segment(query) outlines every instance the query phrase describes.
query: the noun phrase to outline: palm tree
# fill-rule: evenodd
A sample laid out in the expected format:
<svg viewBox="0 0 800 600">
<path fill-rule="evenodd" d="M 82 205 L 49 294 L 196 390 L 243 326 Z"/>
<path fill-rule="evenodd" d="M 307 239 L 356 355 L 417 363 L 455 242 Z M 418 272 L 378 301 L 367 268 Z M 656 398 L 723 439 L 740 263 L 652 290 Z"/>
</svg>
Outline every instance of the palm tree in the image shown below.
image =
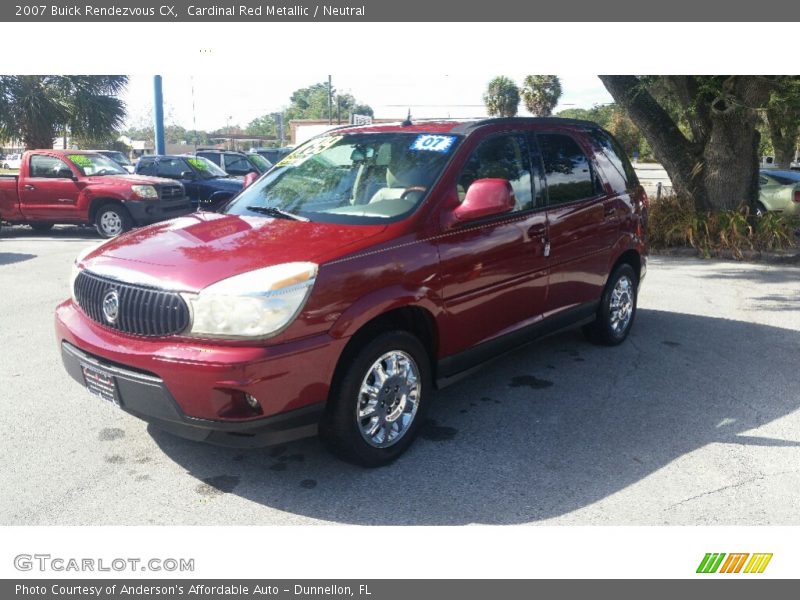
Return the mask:
<svg viewBox="0 0 800 600">
<path fill-rule="evenodd" d="M 534 115 L 542 117 L 550 116 L 562 94 L 562 88 L 558 76 L 554 75 L 528 75 L 524 80 L 521 92 L 522 98 L 527 110 Z"/>
<path fill-rule="evenodd" d="M 511 117 L 516 116 L 520 99 L 519 90 L 515 83 L 509 77 L 499 76 L 491 80 L 487 86 L 487 90 L 483 97 L 488 113 L 492 116 Z"/>
<path fill-rule="evenodd" d="M 98 138 L 110 135 L 121 126 L 125 115 L 125 104 L 116 96 L 124 89 L 128 80 L 127 76 L 115 75 L 60 76 L 49 75 L 45 76 L 0 76 L 0 139 L 21 138 L 25 148 L 52 148 L 53 141 L 65 128 L 73 134 L 89 138 Z"/>
</svg>

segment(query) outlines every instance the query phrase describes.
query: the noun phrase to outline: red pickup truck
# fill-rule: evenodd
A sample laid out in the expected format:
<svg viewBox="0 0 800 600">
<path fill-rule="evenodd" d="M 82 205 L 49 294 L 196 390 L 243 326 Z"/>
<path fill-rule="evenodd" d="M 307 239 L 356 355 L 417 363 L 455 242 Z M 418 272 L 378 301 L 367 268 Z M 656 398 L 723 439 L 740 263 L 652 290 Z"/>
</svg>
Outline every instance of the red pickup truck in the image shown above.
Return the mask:
<svg viewBox="0 0 800 600">
<path fill-rule="evenodd" d="M 136 226 L 148 224 L 183 215 L 193 211 L 182 184 L 171 180 L 129 174 L 115 162 L 97 153 L 68 150 L 33 150 L 24 153 L 18 175 L 0 175 L 0 220 L 15 224 L 27 224 L 36 230 L 47 231 L 55 224 L 94 224 L 100 236 L 111 238 Z"/>
</svg>

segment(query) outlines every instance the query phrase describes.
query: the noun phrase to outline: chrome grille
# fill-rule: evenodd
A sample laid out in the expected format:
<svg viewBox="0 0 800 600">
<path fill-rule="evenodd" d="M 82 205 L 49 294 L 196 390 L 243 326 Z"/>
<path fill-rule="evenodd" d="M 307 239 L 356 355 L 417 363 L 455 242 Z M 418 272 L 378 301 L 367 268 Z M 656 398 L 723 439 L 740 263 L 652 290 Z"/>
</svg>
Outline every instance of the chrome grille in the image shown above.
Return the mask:
<svg viewBox="0 0 800 600">
<path fill-rule="evenodd" d="M 160 193 L 161 199 L 166 199 L 179 198 L 184 196 L 184 187 L 177 185 L 165 185 L 160 187 Z"/>
<path fill-rule="evenodd" d="M 178 293 L 137 285 L 123 283 L 82 271 L 75 280 L 75 296 L 80 307 L 91 319 L 107 327 L 130 334 L 142 336 L 166 336 L 181 333 L 189 324 L 189 310 L 185 302 Z M 114 289 L 117 293 L 117 317 L 112 323 L 105 315 L 103 305 L 105 297 Z"/>
</svg>

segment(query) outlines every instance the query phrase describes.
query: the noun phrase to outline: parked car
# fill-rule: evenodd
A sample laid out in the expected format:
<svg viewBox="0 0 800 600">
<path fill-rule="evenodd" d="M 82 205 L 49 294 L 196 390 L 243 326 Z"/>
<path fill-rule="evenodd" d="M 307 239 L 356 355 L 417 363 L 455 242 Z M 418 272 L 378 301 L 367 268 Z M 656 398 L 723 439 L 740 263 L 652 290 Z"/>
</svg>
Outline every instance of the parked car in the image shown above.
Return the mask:
<svg viewBox="0 0 800 600">
<path fill-rule="evenodd" d="M 94 224 L 99 234 L 108 239 L 135 227 L 160 221 L 189 213 L 193 210 L 181 184 L 163 179 L 130 175 L 115 162 L 99 154 L 73 150 L 35 150 L 23 153 L 19 175 L 0 175 L 0 219 L 15 224 L 27 224 L 39 231 L 49 230 L 56 224 Z"/>
<path fill-rule="evenodd" d="M 185 188 L 186 193 L 195 209 L 215 210 L 241 191 L 243 187 L 243 181 L 231 177 L 219 167 L 204 157 L 166 155 L 154 155 L 140 158 L 136 165 L 135 173 L 154 176 L 180 181 Z"/>
<path fill-rule="evenodd" d="M 89 150 L 89 152 L 95 152 L 103 155 L 114 161 L 125 169 L 129 173 L 135 173 L 135 166 L 123 152 L 114 150 Z"/>
<path fill-rule="evenodd" d="M 210 149 L 201 149 L 196 151 L 195 155 L 205 158 L 209 160 L 224 170 L 228 175 L 243 178 L 250 173 L 263 174 L 271 168 L 272 164 L 264 158 L 257 154 L 246 154 L 241 152 L 225 151 Z"/>
<path fill-rule="evenodd" d="M 533 339 L 568 327 L 581 326 L 590 340 L 611 346 L 624 342 L 634 321 L 638 287 L 646 272 L 646 221 L 647 199 L 623 150 L 605 130 L 590 122 L 551 118 L 514 118 L 345 128 L 310 140 L 240 194 L 219 213 L 200 213 L 118 238 L 77 257 L 71 285 L 73 297 L 56 308 L 56 330 L 66 371 L 89 391 L 143 419 L 184 437 L 231 445 L 265 445 L 319 433 L 331 449 L 344 458 L 370 467 L 385 464 L 402 454 L 419 430 L 436 386 L 445 385 L 490 358 Z"/>
<path fill-rule="evenodd" d="M 292 152 L 294 148 L 288 147 L 284 147 L 280 148 L 255 148 L 250 151 L 250 153 L 259 155 L 268 160 L 273 165 L 278 163 L 283 158 Z"/>
<path fill-rule="evenodd" d="M 4 158 L 2 162 L 2 168 L 9 170 L 16 170 L 20 169 L 21 163 L 21 154 L 11 154 Z"/>
<path fill-rule="evenodd" d="M 788 215 L 800 215 L 800 172 L 788 170 L 761 169 L 759 180 L 759 198 L 756 208 L 756 216 L 762 216 L 770 211 L 782 213 Z"/>
</svg>

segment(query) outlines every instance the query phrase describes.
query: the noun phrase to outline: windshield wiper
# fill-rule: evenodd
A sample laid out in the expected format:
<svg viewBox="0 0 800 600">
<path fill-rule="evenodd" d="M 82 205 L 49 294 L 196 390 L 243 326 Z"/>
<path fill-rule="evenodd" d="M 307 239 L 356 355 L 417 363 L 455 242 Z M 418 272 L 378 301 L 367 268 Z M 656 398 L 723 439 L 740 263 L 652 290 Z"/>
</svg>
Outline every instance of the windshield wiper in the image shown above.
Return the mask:
<svg viewBox="0 0 800 600">
<path fill-rule="evenodd" d="M 275 207 L 247 206 L 246 209 L 251 211 L 269 216 L 307 222 L 311 221 L 310 219 Z"/>
</svg>

